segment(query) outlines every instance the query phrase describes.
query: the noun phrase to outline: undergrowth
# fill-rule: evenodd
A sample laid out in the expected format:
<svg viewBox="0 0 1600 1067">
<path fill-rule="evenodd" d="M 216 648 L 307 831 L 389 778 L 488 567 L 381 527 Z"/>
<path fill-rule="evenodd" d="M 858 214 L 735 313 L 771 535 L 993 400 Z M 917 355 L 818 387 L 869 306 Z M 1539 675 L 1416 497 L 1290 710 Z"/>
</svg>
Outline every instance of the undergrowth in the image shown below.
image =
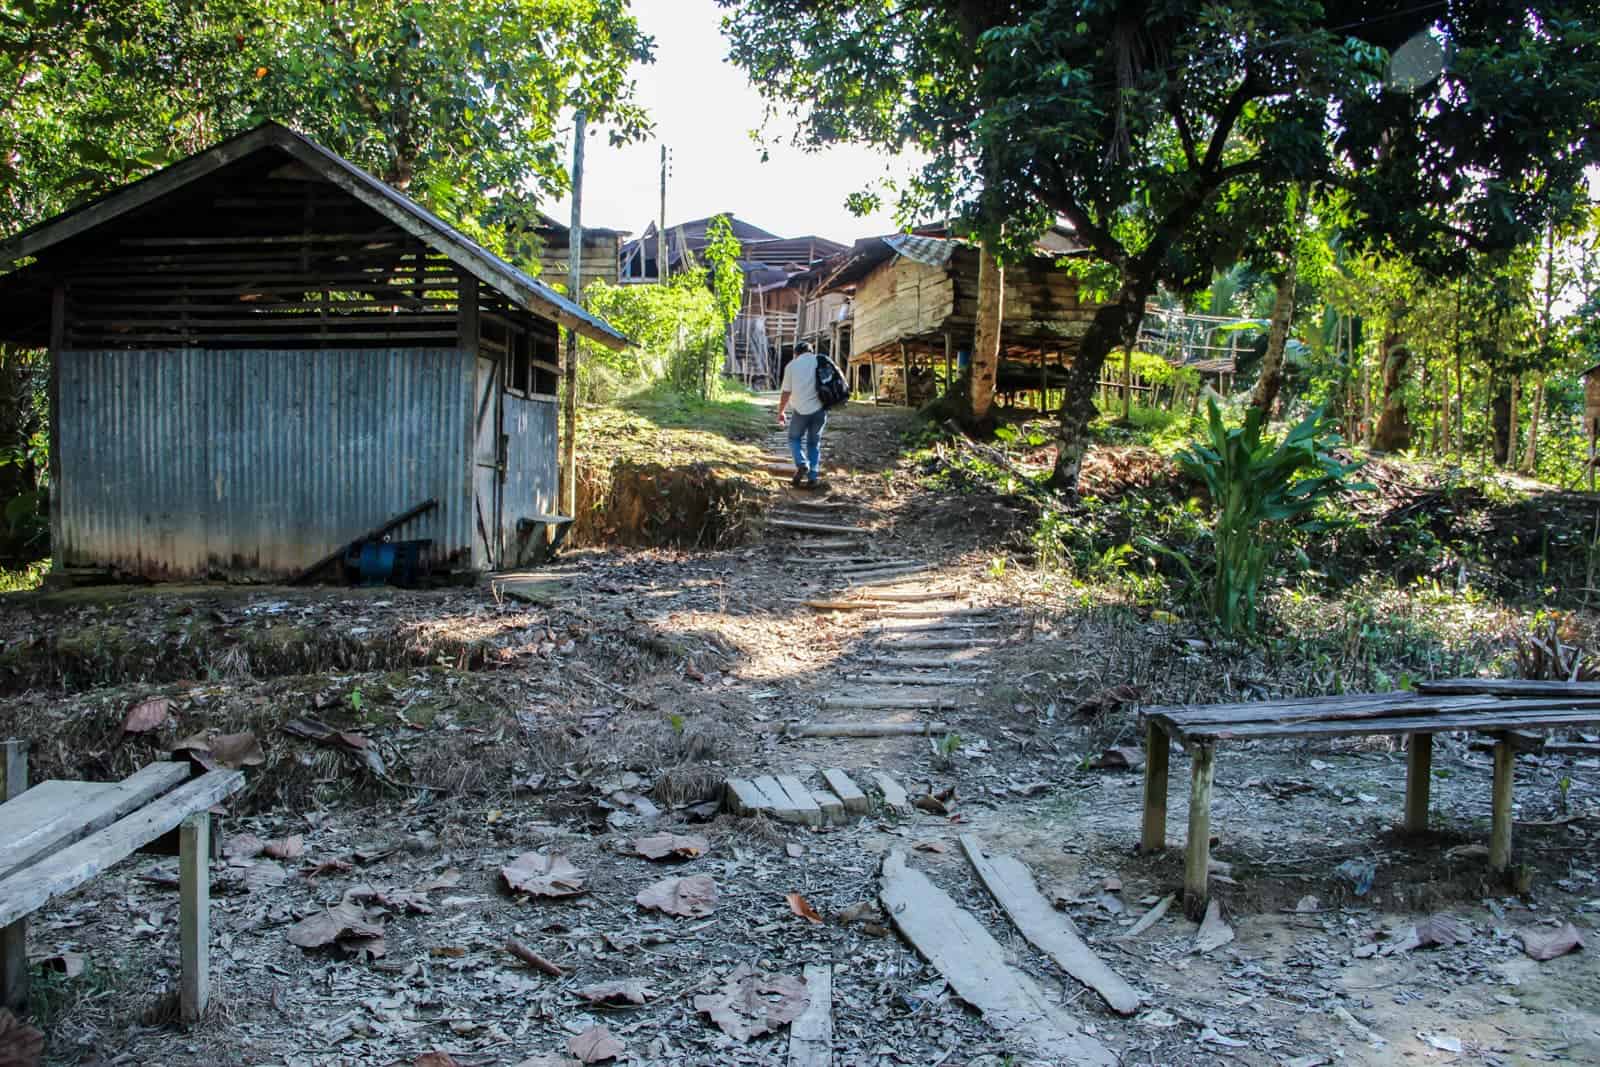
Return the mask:
<svg viewBox="0 0 1600 1067">
<path fill-rule="evenodd" d="M 0 567 L 0 594 L 33 590 L 39 588 L 50 568 L 50 560 L 44 559 L 14 567 Z"/>
</svg>

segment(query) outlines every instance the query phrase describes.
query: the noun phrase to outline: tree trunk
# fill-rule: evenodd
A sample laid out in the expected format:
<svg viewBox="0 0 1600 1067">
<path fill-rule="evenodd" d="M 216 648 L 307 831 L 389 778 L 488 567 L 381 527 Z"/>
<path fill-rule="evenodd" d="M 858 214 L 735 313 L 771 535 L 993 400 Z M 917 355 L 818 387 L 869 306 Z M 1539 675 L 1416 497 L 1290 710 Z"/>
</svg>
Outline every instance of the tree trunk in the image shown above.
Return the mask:
<svg viewBox="0 0 1600 1067">
<path fill-rule="evenodd" d="M 1094 398 L 1106 359 L 1118 346 L 1136 341 L 1146 302 L 1154 287 L 1153 278 L 1126 277 L 1115 299 L 1097 310 L 1081 340 L 1078 351 L 1069 368 L 1057 425 L 1058 453 L 1049 484 L 1059 490 L 1076 494 L 1079 474 L 1088 446 L 1088 427 L 1097 412 Z"/>
<path fill-rule="evenodd" d="M 1003 314 L 1003 268 L 994 255 L 992 245 L 986 241 L 980 252 L 976 338 L 971 361 L 969 418 L 974 425 L 984 424 L 990 418 L 997 376 Z"/>
<path fill-rule="evenodd" d="M 1373 447 L 1386 451 L 1403 451 L 1411 445 L 1412 432 L 1405 400 L 1404 380 L 1411 353 L 1405 340 L 1394 331 L 1397 324 L 1391 322 L 1391 331 L 1384 336 L 1381 351 L 1383 374 L 1383 408 L 1373 433 Z"/>
<path fill-rule="evenodd" d="M 1509 462 L 1511 454 L 1511 415 L 1512 399 L 1510 378 L 1497 375 L 1491 384 L 1490 410 L 1492 433 L 1492 456 L 1494 464 L 1504 467 Z"/>
<path fill-rule="evenodd" d="M 1281 386 L 1283 358 L 1293 313 L 1298 257 L 1298 237 L 1303 223 L 1309 196 L 1304 186 L 1294 189 L 1295 204 L 1287 247 L 1282 251 L 1283 268 L 1278 278 L 1274 304 L 1271 315 L 1267 347 L 1249 406 L 1262 410 L 1269 418 Z"/>
<path fill-rule="evenodd" d="M 1531 475 L 1537 472 L 1537 441 L 1545 398 L 1545 378 L 1541 375 L 1535 390 L 1526 446 L 1522 464 L 1523 470 Z"/>
</svg>

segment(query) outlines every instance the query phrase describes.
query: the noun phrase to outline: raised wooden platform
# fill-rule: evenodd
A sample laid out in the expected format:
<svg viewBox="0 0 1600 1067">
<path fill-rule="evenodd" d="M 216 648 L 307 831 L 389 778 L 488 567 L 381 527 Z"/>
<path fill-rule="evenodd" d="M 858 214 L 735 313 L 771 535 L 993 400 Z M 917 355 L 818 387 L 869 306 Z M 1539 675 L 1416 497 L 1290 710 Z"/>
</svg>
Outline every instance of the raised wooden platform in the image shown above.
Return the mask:
<svg viewBox="0 0 1600 1067">
<path fill-rule="evenodd" d="M 27 996 L 26 917 L 53 899 L 80 886 L 168 832 L 180 828 L 180 947 L 182 967 L 180 1006 L 184 1020 L 196 1021 L 204 1012 L 208 998 L 209 890 L 209 807 L 244 787 L 244 774 L 231 770 L 212 771 L 194 778 L 186 760 L 151 764 L 118 783 L 51 780 L 27 789 L 26 743 L 8 740 L 0 746 L 0 884 L 0 1006 L 17 1006 Z"/>
<path fill-rule="evenodd" d="M 1211 791 L 1217 742 L 1227 740 L 1258 740 L 1381 735 L 1410 736 L 1404 828 L 1419 832 L 1427 828 L 1433 733 L 1468 730 L 1495 736 L 1490 867 L 1498 873 L 1508 870 L 1511 855 L 1512 761 L 1519 744 L 1513 732 L 1592 726 L 1600 722 L 1600 684 L 1468 679 L 1451 679 L 1418 684 L 1416 692 L 1358 694 L 1251 703 L 1147 708 L 1143 713 L 1148 736 L 1141 850 L 1164 849 L 1170 746 L 1175 739 L 1191 754 L 1191 789 L 1185 871 L 1185 910 L 1195 918 L 1204 912 L 1208 890 Z"/>
</svg>

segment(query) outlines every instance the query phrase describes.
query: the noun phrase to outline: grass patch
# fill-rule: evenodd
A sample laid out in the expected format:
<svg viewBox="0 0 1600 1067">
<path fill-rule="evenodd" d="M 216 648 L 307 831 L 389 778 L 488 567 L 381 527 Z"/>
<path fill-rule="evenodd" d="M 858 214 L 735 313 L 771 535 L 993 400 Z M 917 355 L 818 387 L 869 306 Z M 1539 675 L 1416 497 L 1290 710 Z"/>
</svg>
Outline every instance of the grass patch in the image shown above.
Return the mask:
<svg viewBox="0 0 1600 1067">
<path fill-rule="evenodd" d="M 42 559 L 16 567 L 0 567 L 0 594 L 35 590 L 41 587 L 44 579 L 50 568 L 50 560 Z"/>
<path fill-rule="evenodd" d="M 665 383 L 657 383 L 620 400 L 615 407 L 625 412 L 639 416 L 660 428 L 700 430 L 737 441 L 759 440 L 774 418 L 768 409 L 753 402 L 749 393 L 736 384 L 722 383 L 718 396 L 708 400 L 675 390 Z"/>
</svg>

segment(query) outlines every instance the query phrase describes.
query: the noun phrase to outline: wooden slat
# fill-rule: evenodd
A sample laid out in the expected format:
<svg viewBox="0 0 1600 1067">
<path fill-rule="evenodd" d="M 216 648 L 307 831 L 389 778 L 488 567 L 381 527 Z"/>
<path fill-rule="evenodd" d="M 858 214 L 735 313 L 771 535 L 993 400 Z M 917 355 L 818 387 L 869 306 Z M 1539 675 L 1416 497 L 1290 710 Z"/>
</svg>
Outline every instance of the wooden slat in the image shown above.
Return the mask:
<svg viewBox="0 0 1600 1067">
<path fill-rule="evenodd" d="M 116 821 L 143 804 L 185 782 L 191 773 L 186 761 L 154 762 L 117 783 L 94 783 L 53 780 L 42 782 L 0 810 L 0 878 L 7 877 L 48 855 Z"/>
<path fill-rule="evenodd" d="M 0 881 L 0 926 L 31 913 L 55 897 L 82 885 L 142 846 L 177 827 L 187 816 L 205 809 L 244 787 L 245 779 L 240 771 L 213 771 L 184 784 L 98 832 Z"/>
<path fill-rule="evenodd" d="M 837 768 L 827 768 L 822 771 L 824 779 L 831 790 L 841 799 L 847 813 L 864 815 L 870 813 L 870 801 L 844 770 Z"/>
<path fill-rule="evenodd" d="M 1520 729 L 1542 729 L 1600 724 L 1600 701 L 1556 702 L 1513 702 L 1536 705 L 1532 709 L 1512 708 L 1513 701 L 1478 713 L 1456 712 L 1324 721 L 1238 723 L 1234 724 L 1208 724 L 1187 728 L 1162 721 L 1174 738 L 1182 741 L 1392 735 L 1467 730 L 1485 732 Z"/>
<path fill-rule="evenodd" d="M 1039 892 L 1031 872 L 1020 860 L 1005 854 L 986 855 L 980 838 L 972 834 L 962 834 L 958 840 L 979 877 L 1026 940 L 1048 956 L 1069 975 L 1098 993 L 1113 1011 L 1126 1015 L 1137 1011 L 1141 999 L 1138 993 L 1084 942 L 1068 917 L 1054 909 Z"/>
<path fill-rule="evenodd" d="M 20 918 L 0 928 L 0 1007 L 20 1011 L 27 998 L 29 971 L 27 952 L 27 920 Z M 28 741 L 11 739 L 0 743 L 0 820 L 10 820 L 17 800 L 28 791 Z"/>
<path fill-rule="evenodd" d="M 184 818 L 180 828 L 180 949 L 181 965 L 180 988 L 180 1018 L 187 1023 L 198 1022 L 204 1014 L 209 1000 L 209 851 L 210 815 L 203 809 Z"/>
<path fill-rule="evenodd" d="M 1113 1053 L 1095 1038 L 1081 1032 L 1078 1022 L 1026 975 L 1006 964 L 1004 950 L 977 919 L 960 908 L 920 872 L 907 867 L 904 854 L 896 849 L 884 861 L 880 900 L 898 930 L 945 978 L 961 998 L 978 1009 L 987 1023 L 1009 1042 L 1023 1042 L 1032 1053 L 1081 1067 L 1108 1067 L 1119 1062 Z"/>
<path fill-rule="evenodd" d="M 791 1023 L 787 1067 L 832 1067 L 831 964 L 807 964 L 803 972 L 808 997 L 806 1009 Z"/>
<path fill-rule="evenodd" d="M 1151 707 L 1141 710 L 1145 717 L 1159 717 L 1182 724 L 1221 721 L 1237 722 L 1267 719 L 1311 718 L 1344 710 L 1416 706 L 1437 709 L 1453 706 L 1445 701 L 1471 698 L 1424 697 L 1412 692 L 1399 691 L 1393 693 L 1326 696 L 1210 705 L 1184 705 Z"/>
<path fill-rule="evenodd" d="M 1417 692 L 1438 695 L 1459 694 L 1514 697 L 1519 698 L 1600 698 L 1600 682 L 1561 682 L 1515 679 L 1490 679 L 1457 678 L 1421 682 L 1416 685 Z"/>
</svg>

